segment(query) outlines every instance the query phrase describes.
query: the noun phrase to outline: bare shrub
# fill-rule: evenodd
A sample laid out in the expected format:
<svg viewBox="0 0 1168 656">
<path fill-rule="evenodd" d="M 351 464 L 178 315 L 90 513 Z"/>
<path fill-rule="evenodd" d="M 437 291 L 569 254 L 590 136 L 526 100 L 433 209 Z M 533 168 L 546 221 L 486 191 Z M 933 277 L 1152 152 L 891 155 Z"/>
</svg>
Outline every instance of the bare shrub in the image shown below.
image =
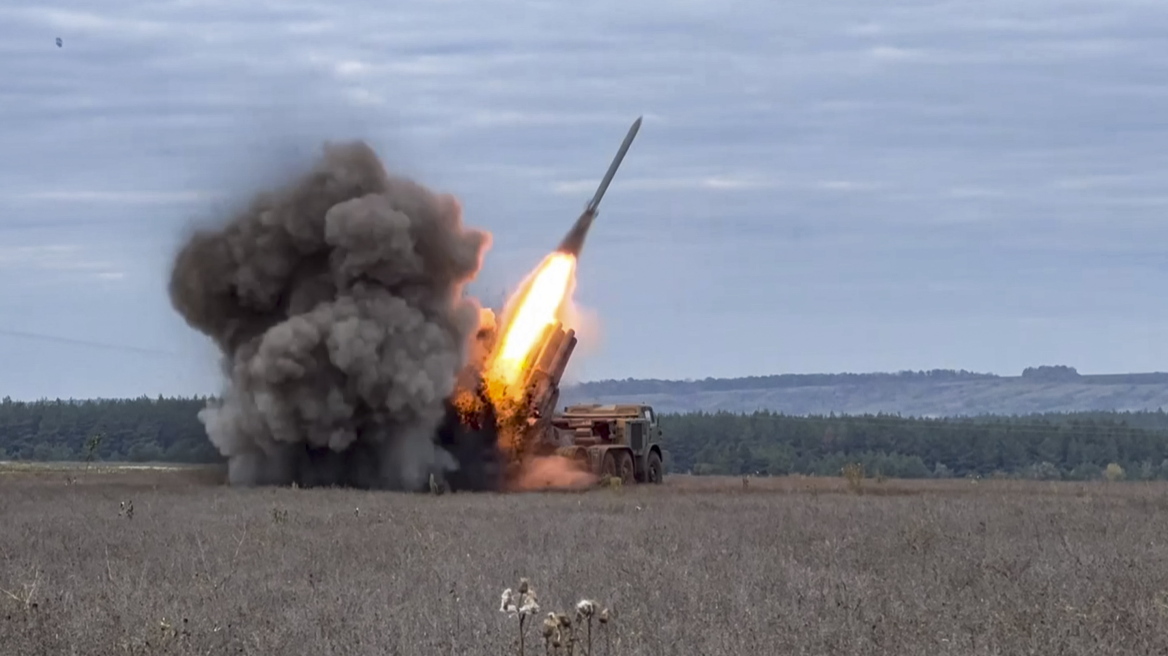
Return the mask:
<svg viewBox="0 0 1168 656">
<path fill-rule="evenodd" d="M 842 468 L 841 473 L 847 482 L 849 490 L 858 494 L 862 492 L 862 485 L 865 474 L 863 465 L 856 463 L 849 463 Z"/>
<path fill-rule="evenodd" d="M 1108 482 L 1113 482 L 1123 480 L 1126 474 L 1123 468 L 1118 463 L 1109 463 L 1104 471 L 1104 476 Z"/>
</svg>

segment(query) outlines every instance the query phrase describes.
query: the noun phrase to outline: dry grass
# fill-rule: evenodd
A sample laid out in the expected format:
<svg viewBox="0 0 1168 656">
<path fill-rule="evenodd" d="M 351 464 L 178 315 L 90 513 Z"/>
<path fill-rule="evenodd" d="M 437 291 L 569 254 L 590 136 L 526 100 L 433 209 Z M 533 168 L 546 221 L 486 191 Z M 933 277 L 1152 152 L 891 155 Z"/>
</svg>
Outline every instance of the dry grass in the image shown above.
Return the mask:
<svg viewBox="0 0 1168 656">
<path fill-rule="evenodd" d="M 202 473 L 141 471 L 78 475 L 72 485 L 58 472 L 0 472 L 0 644 L 5 654 L 515 654 L 518 641 L 516 618 L 500 612 L 499 592 L 527 576 L 539 592 L 540 614 L 526 623 L 526 653 L 544 654 L 541 624 L 549 611 L 571 614 L 582 597 L 612 609 L 614 617 L 594 646 L 597 654 L 1049 654 L 1155 654 L 1168 652 L 1168 527 L 1159 519 L 1168 507 L 1168 486 L 1156 484 L 864 481 L 858 494 L 842 479 L 672 479 L 667 485 L 560 494 L 422 496 L 333 490 L 232 490 L 208 484 Z"/>
</svg>

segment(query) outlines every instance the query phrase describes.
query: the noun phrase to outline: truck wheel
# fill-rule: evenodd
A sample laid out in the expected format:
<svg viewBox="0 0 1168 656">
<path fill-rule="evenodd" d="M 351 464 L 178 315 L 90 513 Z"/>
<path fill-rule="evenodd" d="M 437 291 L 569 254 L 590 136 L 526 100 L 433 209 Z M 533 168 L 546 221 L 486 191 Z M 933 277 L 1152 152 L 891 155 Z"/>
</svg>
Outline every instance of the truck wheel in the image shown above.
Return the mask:
<svg viewBox="0 0 1168 656">
<path fill-rule="evenodd" d="M 635 468 L 633 458 L 631 454 L 622 450 L 619 455 L 620 465 L 620 477 L 622 481 L 622 485 L 631 485 L 635 483 Z"/>
<path fill-rule="evenodd" d="M 581 471 L 591 473 L 591 464 L 589 460 L 588 453 L 582 449 L 577 449 L 573 455 L 572 460 L 573 462 Z"/>
<path fill-rule="evenodd" d="M 647 470 L 647 477 L 649 482 L 653 484 L 661 484 L 663 481 L 663 467 L 661 457 L 655 452 L 651 452 L 648 457 Z"/>
<path fill-rule="evenodd" d="M 603 478 L 613 477 L 617 477 L 617 471 L 616 460 L 612 451 L 608 451 L 603 455 L 601 471 Z"/>
</svg>

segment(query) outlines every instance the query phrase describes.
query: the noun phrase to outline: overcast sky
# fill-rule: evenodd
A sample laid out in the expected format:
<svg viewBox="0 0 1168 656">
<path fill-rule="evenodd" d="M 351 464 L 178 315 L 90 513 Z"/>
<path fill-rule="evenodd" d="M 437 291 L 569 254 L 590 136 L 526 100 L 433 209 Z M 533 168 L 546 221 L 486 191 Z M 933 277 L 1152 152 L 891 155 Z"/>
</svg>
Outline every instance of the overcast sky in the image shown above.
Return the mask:
<svg viewBox="0 0 1168 656">
<path fill-rule="evenodd" d="M 577 297 L 600 321 L 570 372 L 577 378 L 740 376 L 756 374 L 950 368 L 1013 374 L 1032 364 L 1069 364 L 1085 372 L 1168 370 L 1168 186 L 1168 44 L 1168 4 L 1161 0 L 804 1 L 490 2 L 465 0 L 374 2 L 129 1 L 34 3 L 17 1 L 0 8 L 0 394 L 21 398 L 213 393 L 219 389 L 214 352 L 173 311 L 164 292 L 170 259 L 191 219 L 217 217 L 225 201 L 247 195 L 317 151 L 323 139 L 366 138 L 390 168 L 463 200 L 466 222 L 491 230 L 495 240 L 475 289 L 498 297 L 556 244 L 587 200 L 633 118 L 645 115 L 642 128 L 602 207 L 581 262 Z"/>
</svg>

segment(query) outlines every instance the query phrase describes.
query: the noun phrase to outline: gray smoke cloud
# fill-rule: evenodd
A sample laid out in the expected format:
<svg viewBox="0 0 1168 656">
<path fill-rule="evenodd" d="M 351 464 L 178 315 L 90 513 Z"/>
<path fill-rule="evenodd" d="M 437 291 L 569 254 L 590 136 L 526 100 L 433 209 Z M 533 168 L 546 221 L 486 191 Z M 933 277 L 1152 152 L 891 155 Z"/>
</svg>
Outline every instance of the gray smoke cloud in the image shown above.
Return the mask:
<svg viewBox="0 0 1168 656">
<path fill-rule="evenodd" d="M 424 488 L 432 472 L 441 475 L 489 460 L 494 442 L 467 437 L 451 419 L 450 399 L 480 325 L 480 305 L 463 291 L 478 271 L 490 242 L 489 233 L 464 226 L 460 204 L 453 196 L 433 192 L 412 181 L 389 175 L 370 146 L 358 142 L 327 145 L 314 168 L 283 188 L 258 195 L 247 208 L 216 229 L 195 230 L 175 257 L 169 289 L 172 304 L 191 326 L 213 338 L 222 352 L 226 385 L 221 397 L 199 413 L 210 439 L 229 462 L 229 481 L 234 484 L 348 485 L 399 489 Z"/>
</svg>

